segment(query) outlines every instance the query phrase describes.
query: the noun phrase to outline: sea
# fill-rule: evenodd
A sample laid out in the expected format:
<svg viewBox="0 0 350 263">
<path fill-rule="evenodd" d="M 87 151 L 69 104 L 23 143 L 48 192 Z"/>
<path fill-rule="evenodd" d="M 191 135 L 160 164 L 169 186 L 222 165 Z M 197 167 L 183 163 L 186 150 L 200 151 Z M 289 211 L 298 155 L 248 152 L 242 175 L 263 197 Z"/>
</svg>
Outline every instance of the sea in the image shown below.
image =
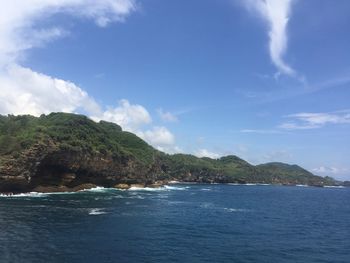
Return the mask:
<svg viewBox="0 0 350 263">
<path fill-rule="evenodd" d="M 33 193 L 10 196 L 0 196 L 0 262 L 39 262 L 99 262 L 251 262 L 282 263 L 287 262 L 350 263 L 350 188 L 323 188 L 300 186 L 193 184 L 174 184 L 157 189 L 147 188 L 135 188 L 124 190 L 97 188 L 81 192 L 53 194 Z"/>
</svg>

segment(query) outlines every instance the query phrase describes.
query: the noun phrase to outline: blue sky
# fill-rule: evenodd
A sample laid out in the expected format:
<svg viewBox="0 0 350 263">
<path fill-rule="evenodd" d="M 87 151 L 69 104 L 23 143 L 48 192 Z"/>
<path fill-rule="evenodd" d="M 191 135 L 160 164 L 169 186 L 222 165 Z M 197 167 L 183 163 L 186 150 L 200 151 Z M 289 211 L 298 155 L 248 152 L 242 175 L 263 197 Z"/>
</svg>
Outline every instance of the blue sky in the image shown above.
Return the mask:
<svg viewBox="0 0 350 263">
<path fill-rule="evenodd" d="M 292 0 L 207 0 L 174 1 L 154 0 L 65 0 L 59 1 L 39 0 L 15 1 L 7 4 L 0 12 L 0 114 L 38 114 L 56 111 L 83 113 L 97 121 L 102 119 L 119 123 L 126 130 L 134 132 L 154 146 L 167 152 L 182 152 L 217 158 L 222 155 L 235 154 L 255 164 L 273 161 L 296 163 L 319 175 L 329 175 L 339 179 L 350 179 L 350 51 L 350 2 L 346 0 L 324 0 L 314 1 Z"/>
</svg>

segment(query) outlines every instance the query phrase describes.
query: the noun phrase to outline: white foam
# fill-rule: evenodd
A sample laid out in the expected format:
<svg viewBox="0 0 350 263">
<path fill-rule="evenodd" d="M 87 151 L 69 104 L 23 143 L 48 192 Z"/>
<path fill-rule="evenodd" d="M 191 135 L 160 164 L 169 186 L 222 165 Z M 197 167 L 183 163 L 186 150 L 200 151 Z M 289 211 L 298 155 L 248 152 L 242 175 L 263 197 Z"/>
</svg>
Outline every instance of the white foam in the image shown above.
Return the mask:
<svg viewBox="0 0 350 263">
<path fill-rule="evenodd" d="M 97 215 L 106 214 L 105 210 L 104 212 L 103 209 L 99 208 L 92 208 L 91 210 L 90 208 L 89 215 Z"/>
<path fill-rule="evenodd" d="M 169 181 L 168 184 L 177 184 L 181 182 L 178 181 L 172 180 L 174 181 Z"/>
<path fill-rule="evenodd" d="M 30 197 L 45 197 L 49 194 L 51 193 L 44 193 L 34 192 L 30 192 L 28 193 L 12 194 L 9 195 L 5 194 L 0 194 L 1 197 L 13 198 Z"/>
<path fill-rule="evenodd" d="M 212 191 L 212 189 L 210 188 L 203 188 L 199 190 L 203 191 Z"/>
<path fill-rule="evenodd" d="M 181 187 L 171 186 L 165 185 L 164 188 L 168 190 L 185 190 L 191 187 Z"/>
<path fill-rule="evenodd" d="M 346 188 L 343 186 L 323 186 L 326 188 Z"/>
<path fill-rule="evenodd" d="M 143 191 L 156 192 L 160 191 L 177 190 L 185 190 L 191 187 L 182 187 L 170 186 L 166 185 L 161 187 L 156 188 L 146 187 L 131 187 L 131 188 L 127 190 L 114 188 L 110 188 L 100 187 L 98 186 L 93 188 L 80 190 L 76 192 L 52 192 L 44 193 L 36 192 L 32 192 L 16 194 L 0 194 L 0 197 L 12 198 L 29 197 L 46 197 L 50 195 L 61 195 L 74 194 L 83 192 L 104 193 L 112 191 Z M 118 196 L 118 198 L 123 198 L 122 196 Z"/>
<path fill-rule="evenodd" d="M 176 190 L 184 190 L 190 188 L 188 187 L 180 187 L 165 185 L 163 186 L 154 188 L 150 187 L 131 187 L 127 190 L 130 191 L 142 191 L 157 192 L 161 191 Z"/>
<path fill-rule="evenodd" d="M 74 191 L 64 192 L 49 192 L 45 193 L 37 192 L 32 192 L 16 194 L 0 194 L 0 197 L 6 197 L 10 198 L 17 197 L 17 198 L 24 197 L 46 197 L 50 195 L 68 195 L 75 194 L 83 192 L 105 192 L 109 190 L 117 190 L 113 188 L 95 187 L 95 188 L 87 189 L 85 189 L 73 192 Z"/>
<path fill-rule="evenodd" d="M 109 189 L 114 189 L 112 188 L 106 188 L 97 186 L 97 187 L 86 189 L 81 190 L 78 192 L 104 192 Z"/>
<path fill-rule="evenodd" d="M 211 209 L 209 208 L 214 208 L 214 204 L 210 202 L 204 202 L 200 204 L 201 209 L 202 208 L 204 208 L 209 209 L 207 208 Z"/>
<path fill-rule="evenodd" d="M 248 210 L 244 209 L 230 208 L 224 208 L 224 210 L 226 210 L 228 212 L 245 212 Z"/>
<path fill-rule="evenodd" d="M 148 191 L 152 192 L 163 191 L 166 189 L 163 187 L 154 188 L 148 187 L 131 187 L 127 190 L 132 191 Z"/>
<path fill-rule="evenodd" d="M 243 186 L 254 186 L 261 185 L 263 184 L 249 183 L 244 183 L 246 184 L 238 183 L 228 183 L 228 185 Z"/>
<path fill-rule="evenodd" d="M 295 186 L 300 187 L 310 187 L 308 185 L 298 184 Z"/>
</svg>

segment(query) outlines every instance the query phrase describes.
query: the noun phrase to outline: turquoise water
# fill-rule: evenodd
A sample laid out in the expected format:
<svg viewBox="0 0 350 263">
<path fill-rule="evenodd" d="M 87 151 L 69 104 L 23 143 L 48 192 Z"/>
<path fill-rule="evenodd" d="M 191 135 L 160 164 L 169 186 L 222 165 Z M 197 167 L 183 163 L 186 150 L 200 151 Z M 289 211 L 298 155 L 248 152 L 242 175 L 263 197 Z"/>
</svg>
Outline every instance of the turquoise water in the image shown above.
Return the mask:
<svg viewBox="0 0 350 263">
<path fill-rule="evenodd" d="M 144 190 L 136 189 L 125 191 L 110 189 L 97 189 L 90 191 L 66 194 L 34 194 L 11 197 L 0 197 L 0 262 L 269 262 L 350 262 L 350 188 L 339 189 L 306 187 L 226 185 L 174 185 L 169 187 L 157 190 L 150 189 Z"/>
</svg>

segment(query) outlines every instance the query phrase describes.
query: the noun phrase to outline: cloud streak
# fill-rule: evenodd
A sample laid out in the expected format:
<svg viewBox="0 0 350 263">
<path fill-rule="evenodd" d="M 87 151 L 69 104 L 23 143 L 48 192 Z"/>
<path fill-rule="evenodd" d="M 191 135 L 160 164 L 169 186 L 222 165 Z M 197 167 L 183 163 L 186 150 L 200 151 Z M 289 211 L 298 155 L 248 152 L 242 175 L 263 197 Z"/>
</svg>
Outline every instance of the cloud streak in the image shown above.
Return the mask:
<svg viewBox="0 0 350 263">
<path fill-rule="evenodd" d="M 177 122 L 178 120 L 177 116 L 176 115 L 171 113 L 172 112 L 167 112 L 165 111 L 161 108 L 157 110 L 157 112 L 160 118 L 165 122 Z"/>
<path fill-rule="evenodd" d="M 293 130 L 312 129 L 324 127 L 325 125 L 332 124 L 350 124 L 350 110 L 345 110 L 341 111 L 327 113 L 307 113 L 307 112 L 288 115 L 285 117 L 293 119 L 293 120 L 283 123 L 278 127 L 286 130 Z"/>
<path fill-rule="evenodd" d="M 262 129 L 243 129 L 239 131 L 242 133 L 246 133 L 250 134 L 248 133 L 255 134 L 281 134 L 282 132 L 282 131 L 274 129 L 270 129 L 266 130 Z"/>
<path fill-rule="evenodd" d="M 122 22 L 131 12 L 135 11 L 137 6 L 135 0 L 62 0 L 58 1 L 42 0 L 13 0 L 1 5 L 0 14 L 0 65 L 18 62 L 18 60 L 21 56 L 23 51 L 39 46 L 43 45 L 47 42 L 66 35 L 67 31 L 57 26 L 46 28 L 43 25 L 44 20 L 56 14 L 64 14 L 80 18 L 93 20 L 99 26 L 104 27 L 113 22 Z"/>
<path fill-rule="evenodd" d="M 270 56 L 272 61 L 279 71 L 279 73 L 287 74 L 291 76 L 295 75 L 295 70 L 290 66 L 283 60 L 283 56 L 286 52 L 288 40 L 287 32 L 287 28 L 288 22 L 290 17 L 291 7 L 293 0 L 243 0 L 245 5 L 247 6 L 249 10 L 252 10 L 257 13 L 268 23 L 269 27 L 269 50 Z"/>
</svg>

